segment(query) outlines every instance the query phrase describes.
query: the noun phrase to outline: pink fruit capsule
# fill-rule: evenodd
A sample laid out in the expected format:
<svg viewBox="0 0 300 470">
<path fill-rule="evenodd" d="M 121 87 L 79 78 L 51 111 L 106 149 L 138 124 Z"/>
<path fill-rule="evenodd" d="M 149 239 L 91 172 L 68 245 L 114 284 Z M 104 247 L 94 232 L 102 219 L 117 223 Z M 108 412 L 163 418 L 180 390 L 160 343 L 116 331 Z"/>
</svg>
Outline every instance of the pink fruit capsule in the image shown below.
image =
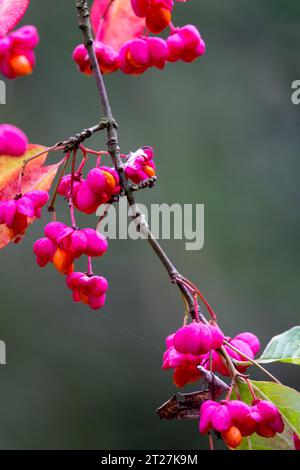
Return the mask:
<svg viewBox="0 0 300 470">
<path fill-rule="evenodd" d="M 258 337 L 253 334 L 249 332 L 244 332 L 246 333 L 242 333 L 236 336 L 235 339 L 244 341 L 245 342 L 249 345 L 254 355 L 255 356 L 258 352 L 260 349 L 260 343 Z"/>
<path fill-rule="evenodd" d="M 227 407 L 231 418 L 235 423 L 238 422 L 243 422 L 246 418 L 250 414 L 251 410 L 250 406 L 240 400 L 232 400 L 228 402 L 227 403 Z"/>
<path fill-rule="evenodd" d="M 209 324 L 212 336 L 212 349 L 218 349 L 222 346 L 225 336 L 217 325 L 215 325 Z"/>
<path fill-rule="evenodd" d="M 211 428 L 212 426 L 212 416 L 215 411 L 220 405 L 216 402 L 211 400 L 207 400 L 201 405 L 200 410 L 199 431 L 202 434 L 207 434 Z"/>
<path fill-rule="evenodd" d="M 195 356 L 207 353 L 211 349 L 212 345 L 212 335 L 209 327 L 203 323 L 199 322 L 194 322 L 189 325 L 181 328 L 177 331 L 174 337 L 174 346 L 176 350 L 182 353 L 195 355 Z"/>
<path fill-rule="evenodd" d="M 230 427 L 231 427 L 232 423 L 231 417 L 228 409 L 226 405 L 220 405 L 213 411 L 211 421 L 212 422 L 212 426 L 216 431 L 221 432 L 227 431 Z"/>
<path fill-rule="evenodd" d="M 4 155 L 19 156 L 23 155 L 26 151 L 27 146 L 28 142 L 27 136 L 18 128 L 12 125 L 8 124 L 2 124 L 0 127 L 0 155 Z"/>
<path fill-rule="evenodd" d="M 87 239 L 87 244 L 86 248 L 84 252 L 87 256 L 101 256 L 106 252 L 108 247 L 108 243 L 106 239 L 103 235 L 99 233 L 95 230 L 90 228 L 86 228 L 81 231 L 86 235 Z"/>
<path fill-rule="evenodd" d="M 86 181 L 84 181 L 81 186 L 76 196 L 76 204 L 79 210 L 83 211 L 84 212 L 88 211 L 92 208 L 95 207 L 97 200 L 95 193 L 91 190 Z"/>
<path fill-rule="evenodd" d="M 94 168 L 88 173 L 87 178 L 87 184 L 91 191 L 95 193 L 96 194 L 101 194 L 105 191 L 106 185 L 106 179 L 102 171 L 98 168 Z"/>
</svg>

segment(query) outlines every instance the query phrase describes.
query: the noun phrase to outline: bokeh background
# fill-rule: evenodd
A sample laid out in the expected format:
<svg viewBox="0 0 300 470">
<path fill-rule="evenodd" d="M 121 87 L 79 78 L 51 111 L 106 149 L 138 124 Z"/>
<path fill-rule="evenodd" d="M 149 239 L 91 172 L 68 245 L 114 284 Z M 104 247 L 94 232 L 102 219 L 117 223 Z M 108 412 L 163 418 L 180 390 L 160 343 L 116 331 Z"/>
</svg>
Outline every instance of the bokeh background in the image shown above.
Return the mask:
<svg viewBox="0 0 300 470">
<path fill-rule="evenodd" d="M 221 325 L 230 336 L 247 329 L 258 334 L 264 347 L 270 337 L 299 323 L 299 236 L 300 108 L 291 104 L 291 82 L 300 78 L 300 4 L 292 0 L 267 0 L 263 2 L 247 0 L 193 0 L 188 5 L 177 4 L 174 23 L 181 25 L 192 22 L 199 27 L 208 45 L 206 56 L 192 64 L 169 64 L 164 71 L 150 70 L 138 79 L 119 74 L 105 77 L 114 112 L 119 122 L 121 144 L 123 153 L 143 145 L 155 146 L 159 178 L 156 189 L 139 193 L 138 199 L 145 203 L 205 203 L 205 247 L 199 252 L 185 251 L 183 241 L 164 241 L 163 245 L 180 270 L 201 287 L 219 314 Z M 182 320 L 181 298 L 147 244 L 142 241 L 111 241 L 109 251 L 104 258 L 95 263 L 96 271 L 108 277 L 110 288 L 105 308 L 97 314 L 73 302 L 62 278 L 50 267 L 44 270 L 37 268 L 32 252 L 32 242 L 42 234 L 42 223 L 31 227 L 22 244 L 8 247 L 1 252 L 1 298 L 0 337 L 7 343 L 7 364 L 0 369 L 0 449 L 178 449 L 207 448 L 207 441 L 199 436 L 196 422 L 160 422 L 154 410 L 175 392 L 170 373 L 160 370 L 165 336 L 178 327 Z M 99 105 L 93 80 L 79 74 L 71 58 L 72 48 L 80 42 L 73 0 L 32 1 L 22 24 L 36 24 L 42 40 L 37 51 L 37 66 L 33 76 L 7 83 L 7 105 L 0 107 L 1 121 L 17 124 L 28 134 L 31 142 L 49 145 L 99 121 Z M 272 366 L 272 370 L 284 382 L 295 387 L 300 386 L 297 366 Z M 97 135 L 89 145 L 100 148 L 105 146 L 104 136 Z M 82 224 L 95 224 L 96 218 L 82 218 Z M 63 203 L 58 213 L 67 216 Z"/>
</svg>

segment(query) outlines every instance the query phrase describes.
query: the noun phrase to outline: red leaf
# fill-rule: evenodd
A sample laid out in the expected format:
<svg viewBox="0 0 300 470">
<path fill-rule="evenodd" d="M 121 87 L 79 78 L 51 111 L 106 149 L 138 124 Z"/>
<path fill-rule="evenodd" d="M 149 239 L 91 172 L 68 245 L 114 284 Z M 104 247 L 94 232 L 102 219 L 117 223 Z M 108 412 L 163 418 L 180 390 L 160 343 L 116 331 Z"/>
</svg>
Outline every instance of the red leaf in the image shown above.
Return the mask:
<svg viewBox="0 0 300 470">
<path fill-rule="evenodd" d="M 14 198 L 18 191 L 18 180 L 21 168 L 24 160 L 42 151 L 44 147 L 36 145 L 30 144 L 25 154 L 19 157 L 0 155 L 0 201 L 8 200 Z M 47 153 L 27 163 L 25 174 L 22 181 L 22 192 L 23 194 L 27 192 L 39 189 L 48 191 L 50 188 L 58 170 L 60 163 L 43 167 L 43 165 L 47 156 Z M 11 234 L 9 229 L 4 225 L 0 225 L 0 249 L 7 245 L 11 240 Z M 29 219 L 31 224 L 35 219 Z"/>
<path fill-rule="evenodd" d="M 0 0 L 0 37 L 4 36 L 12 30 L 21 19 L 29 5 L 29 0 Z"/>
<path fill-rule="evenodd" d="M 145 27 L 145 18 L 138 18 L 133 12 L 131 4 L 131 0 L 94 0 L 91 12 L 91 21 L 96 34 L 96 38 L 106 44 L 110 45 L 117 51 L 119 51 L 122 45 L 129 40 L 142 35 Z"/>
</svg>

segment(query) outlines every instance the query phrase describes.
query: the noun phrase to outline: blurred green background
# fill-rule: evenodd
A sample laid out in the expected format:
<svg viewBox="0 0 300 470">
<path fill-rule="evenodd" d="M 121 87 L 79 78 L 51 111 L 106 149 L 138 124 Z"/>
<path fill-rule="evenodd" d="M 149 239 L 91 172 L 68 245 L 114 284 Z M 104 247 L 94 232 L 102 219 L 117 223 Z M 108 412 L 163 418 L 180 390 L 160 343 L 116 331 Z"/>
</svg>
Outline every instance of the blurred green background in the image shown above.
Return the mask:
<svg viewBox="0 0 300 470">
<path fill-rule="evenodd" d="M 181 25 L 192 22 L 198 26 L 207 43 L 207 55 L 192 64 L 169 64 L 164 71 L 150 70 L 140 78 L 129 77 L 119 73 L 105 77 L 115 116 L 119 122 L 121 146 L 124 153 L 144 145 L 152 145 L 156 151 L 159 179 L 156 189 L 139 193 L 138 199 L 145 203 L 205 203 L 205 247 L 199 252 L 185 251 L 183 241 L 164 241 L 163 245 L 180 270 L 201 287 L 219 314 L 221 327 L 230 335 L 247 330 L 256 332 L 264 346 L 270 337 L 299 323 L 299 182 L 300 108 L 291 104 L 291 82 L 300 78 L 300 4 L 292 0 L 267 0 L 263 2 L 250 0 L 193 0 L 188 5 L 178 4 L 175 10 L 175 23 Z M 111 241 L 108 253 L 95 264 L 97 272 L 108 277 L 110 288 L 105 309 L 96 313 L 73 302 L 62 278 L 50 267 L 39 269 L 32 254 L 32 242 L 41 236 L 44 222 L 33 225 L 21 245 L 8 247 L 1 252 L 1 300 L 0 337 L 7 343 L 7 364 L 0 369 L 0 449 L 178 449 L 207 448 L 207 441 L 199 436 L 196 422 L 160 422 L 154 410 L 175 392 L 170 373 L 160 370 L 165 336 L 178 327 L 183 319 L 181 298 L 147 244 L 142 241 Z M 93 80 L 78 73 L 71 57 L 72 50 L 80 41 L 73 0 L 32 1 L 22 24 L 36 24 L 42 40 L 37 50 L 37 68 L 32 76 L 7 83 L 7 105 L 0 107 L 1 121 L 15 123 L 27 133 L 31 142 L 49 145 L 99 121 L 99 104 Z M 284 382 L 295 387 L 300 386 L 297 366 L 273 366 L 272 370 Z M 97 135 L 89 145 L 99 149 L 105 146 L 104 136 Z M 96 217 L 82 217 L 82 223 L 95 225 Z M 63 217 L 67 213 L 62 203 L 59 214 Z"/>
</svg>

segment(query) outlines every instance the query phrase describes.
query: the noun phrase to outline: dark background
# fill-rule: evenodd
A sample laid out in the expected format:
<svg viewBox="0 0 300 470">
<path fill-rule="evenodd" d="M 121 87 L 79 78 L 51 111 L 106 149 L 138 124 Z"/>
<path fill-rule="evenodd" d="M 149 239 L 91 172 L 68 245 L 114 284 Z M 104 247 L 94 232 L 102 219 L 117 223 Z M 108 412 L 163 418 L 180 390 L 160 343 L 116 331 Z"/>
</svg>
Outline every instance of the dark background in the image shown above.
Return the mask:
<svg viewBox="0 0 300 470">
<path fill-rule="evenodd" d="M 300 3 L 295 1 L 196 0 L 176 6 L 175 23 L 181 25 L 192 22 L 198 26 L 207 43 L 207 55 L 192 64 L 169 64 L 165 71 L 150 70 L 138 79 L 118 73 L 105 77 L 115 116 L 119 122 L 121 145 L 124 153 L 144 145 L 155 146 L 159 178 L 157 187 L 138 196 L 140 202 L 205 203 L 205 248 L 199 252 L 185 251 L 183 241 L 164 241 L 163 245 L 180 270 L 201 287 L 218 313 L 222 328 L 230 335 L 247 330 L 256 332 L 264 347 L 269 338 L 297 324 L 299 316 L 299 132 L 300 108 L 291 104 L 291 82 L 300 78 Z M 170 374 L 160 369 L 165 336 L 181 325 L 183 310 L 180 296 L 146 243 L 142 241 L 111 241 L 109 251 L 96 265 L 96 271 L 109 279 L 110 288 L 105 309 L 96 313 L 72 301 L 63 279 L 50 266 L 43 270 L 38 268 L 32 254 L 32 242 L 41 236 L 43 223 L 32 226 L 22 244 L 8 247 L 1 252 L 1 300 L 0 337 L 7 343 L 7 365 L 0 368 L 0 448 L 5 449 L 25 448 L 98 449 L 186 449 L 207 447 L 207 441 L 199 436 L 196 422 L 160 422 L 155 413 L 156 408 L 175 392 Z M 33 76 L 8 82 L 7 105 L 0 108 L 2 121 L 17 124 L 27 133 L 31 142 L 49 145 L 99 121 L 99 105 L 93 80 L 79 74 L 71 58 L 73 47 L 80 42 L 73 0 L 33 0 L 22 23 L 38 26 L 41 38 L 37 53 L 37 66 Z M 295 387 L 300 385 L 296 366 L 271 366 L 283 382 Z M 98 134 L 89 145 L 103 149 L 106 140 Z M 93 226 L 97 220 L 92 216 L 84 222 Z M 61 204 L 61 217 L 67 212 Z"/>
</svg>

